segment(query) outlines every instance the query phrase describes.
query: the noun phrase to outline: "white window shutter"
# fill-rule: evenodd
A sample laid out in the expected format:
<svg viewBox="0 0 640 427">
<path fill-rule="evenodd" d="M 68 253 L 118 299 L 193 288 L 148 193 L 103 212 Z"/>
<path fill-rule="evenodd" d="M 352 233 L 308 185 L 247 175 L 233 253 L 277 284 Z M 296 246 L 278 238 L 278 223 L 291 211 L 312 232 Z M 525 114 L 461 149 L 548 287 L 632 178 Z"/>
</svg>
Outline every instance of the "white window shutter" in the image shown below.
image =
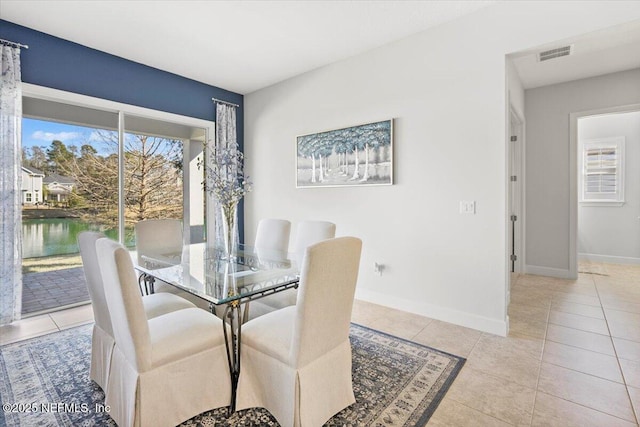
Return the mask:
<svg viewBox="0 0 640 427">
<path fill-rule="evenodd" d="M 598 140 L 584 141 L 582 145 L 583 158 L 581 202 L 603 203 L 612 202 L 620 203 L 624 202 L 624 177 L 623 173 L 624 137 L 616 137 Z"/>
</svg>

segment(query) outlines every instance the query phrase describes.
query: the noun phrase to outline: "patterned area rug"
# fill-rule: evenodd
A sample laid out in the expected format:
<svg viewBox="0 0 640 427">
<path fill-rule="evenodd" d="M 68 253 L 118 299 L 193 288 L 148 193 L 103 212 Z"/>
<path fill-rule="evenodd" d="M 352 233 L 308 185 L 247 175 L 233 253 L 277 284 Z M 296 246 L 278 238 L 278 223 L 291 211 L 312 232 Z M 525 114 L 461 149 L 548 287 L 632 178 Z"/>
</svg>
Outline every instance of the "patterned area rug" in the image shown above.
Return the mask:
<svg viewBox="0 0 640 427">
<path fill-rule="evenodd" d="M 0 347 L 0 398 L 3 410 L 0 414 L 0 426 L 91 426 L 116 425 L 104 409 L 104 394 L 97 384 L 88 379 L 91 343 L 91 324 Z M 353 350 L 353 381 L 356 403 L 337 414 L 324 425 L 329 426 L 413 426 L 426 424 L 463 365 L 465 359 L 357 325 L 352 324 L 350 336 Z M 210 426 L 279 426 L 267 410 L 258 408 L 240 411 L 229 417 L 224 407 L 198 415 L 182 424 L 189 427 Z"/>
</svg>

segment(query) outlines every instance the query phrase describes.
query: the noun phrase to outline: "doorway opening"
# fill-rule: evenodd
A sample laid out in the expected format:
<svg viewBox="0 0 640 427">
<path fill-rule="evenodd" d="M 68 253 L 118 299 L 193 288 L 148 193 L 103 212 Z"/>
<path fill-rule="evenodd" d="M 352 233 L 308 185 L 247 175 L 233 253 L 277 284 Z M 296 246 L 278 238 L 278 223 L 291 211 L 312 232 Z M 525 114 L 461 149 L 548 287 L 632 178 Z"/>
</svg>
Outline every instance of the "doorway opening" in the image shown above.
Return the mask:
<svg viewBox="0 0 640 427">
<path fill-rule="evenodd" d="M 640 105 L 633 105 L 571 114 L 571 179 L 572 198 L 571 223 L 572 239 L 570 272 L 571 278 L 577 278 L 578 273 L 603 274 L 606 264 L 625 264 L 640 265 L 640 170 L 637 166 L 640 162 Z"/>
</svg>

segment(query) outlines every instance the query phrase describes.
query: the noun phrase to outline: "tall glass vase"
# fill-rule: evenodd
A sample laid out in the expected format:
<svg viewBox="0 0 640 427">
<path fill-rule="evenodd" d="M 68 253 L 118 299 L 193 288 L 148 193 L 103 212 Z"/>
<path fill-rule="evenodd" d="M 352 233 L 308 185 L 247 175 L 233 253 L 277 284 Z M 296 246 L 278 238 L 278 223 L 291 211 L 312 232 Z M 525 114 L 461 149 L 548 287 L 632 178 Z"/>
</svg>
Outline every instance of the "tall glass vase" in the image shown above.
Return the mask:
<svg viewBox="0 0 640 427">
<path fill-rule="evenodd" d="M 236 248 L 236 243 L 237 225 L 236 221 L 237 203 L 231 203 L 233 204 L 221 205 L 222 231 L 224 256 L 230 261 L 233 259 Z"/>
</svg>

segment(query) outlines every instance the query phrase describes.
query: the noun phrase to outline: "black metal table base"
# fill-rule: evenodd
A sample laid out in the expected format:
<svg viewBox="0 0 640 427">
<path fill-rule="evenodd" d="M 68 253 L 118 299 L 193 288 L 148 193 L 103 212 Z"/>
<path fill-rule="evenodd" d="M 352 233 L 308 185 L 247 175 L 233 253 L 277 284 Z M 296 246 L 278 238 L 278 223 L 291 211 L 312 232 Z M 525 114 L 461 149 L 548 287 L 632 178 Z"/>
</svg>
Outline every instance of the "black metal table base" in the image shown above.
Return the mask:
<svg viewBox="0 0 640 427">
<path fill-rule="evenodd" d="M 154 287 L 155 283 L 155 278 L 149 274 L 143 273 L 138 277 L 138 284 L 142 295 L 149 295 L 154 293 L 155 291 Z"/>
<path fill-rule="evenodd" d="M 223 327 L 226 349 L 228 363 L 229 367 L 231 384 L 231 398 L 229 415 L 236 411 L 237 388 L 240 374 L 241 342 L 242 310 L 242 306 L 236 302 L 226 305 L 223 317 Z M 227 328 L 227 321 L 229 326 Z"/>
<path fill-rule="evenodd" d="M 229 414 L 236 412 L 237 392 L 237 388 L 241 369 L 241 332 L 242 324 L 248 319 L 248 306 L 250 301 L 256 299 L 284 290 L 292 288 L 298 288 L 298 282 L 292 282 L 275 287 L 239 300 L 235 300 L 227 304 L 223 316 L 223 329 L 225 341 L 227 357 L 229 367 L 231 384 L 231 400 L 229 410 Z M 210 308 L 212 313 L 215 314 L 215 305 L 211 303 Z"/>
<path fill-rule="evenodd" d="M 237 388 L 240 375 L 241 357 L 241 333 L 242 323 L 248 320 L 248 306 L 250 301 L 288 289 L 294 288 L 298 288 L 299 283 L 293 280 L 269 288 L 247 296 L 243 296 L 227 303 L 222 317 L 223 321 L 223 330 L 230 375 L 231 385 L 231 400 L 229 410 L 230 415 L 236 411 L 237 394 Z M 142 272 L 138 279 L 138 284 L 142 295 L 147 295 L 155 293 L 154 287 L 156 278 L 150 273 Z M 223 304 L 216 304 L 209 302 L 210 311 L 216 316 L 216 307 L 220 307 Z"/>
</svg>

